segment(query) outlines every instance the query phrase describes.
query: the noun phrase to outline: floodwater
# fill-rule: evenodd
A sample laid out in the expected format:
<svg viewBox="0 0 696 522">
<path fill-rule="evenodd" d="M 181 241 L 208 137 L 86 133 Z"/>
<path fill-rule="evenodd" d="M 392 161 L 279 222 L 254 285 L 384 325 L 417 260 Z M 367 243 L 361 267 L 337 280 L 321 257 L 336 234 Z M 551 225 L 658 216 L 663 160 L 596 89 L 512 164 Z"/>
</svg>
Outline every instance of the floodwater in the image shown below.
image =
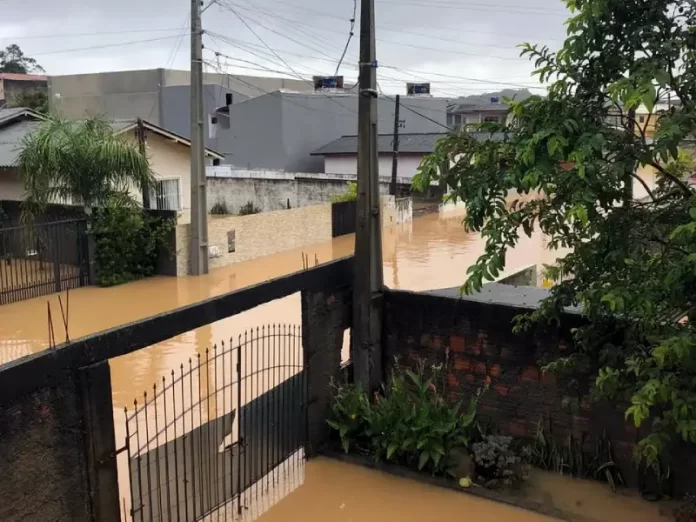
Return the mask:
<svg viewBox="0 0 696 522">
<path fill-rule="evenodd" d="M 354 236 L 349 235 L 326 242 L 214 270 L 206 276 L 176 278 L 156 277 L 112 288 L 87 287 L 71 291 L 68 305 L 63 294 L 67 328 L 63 325 L 57 295 L 49 296 L 3 306 L 0 310 L 0 364 L 45 349 L 49 343 L 48 302 L 51 306 L 55 343 L 77 338 L 270 279 L 301 270 L 305 253 L 310 262 L 324 263 L 353 253 Z M 524 513 L 458 496 L 450 492 L 435 490 L 375 473 L 321 460 L 308 463 L 306 481 L 297 497 L 293 495 L 263 516 L 266 520 L 330 520 L 421 520 L 432 514 L 455 517 L 457 513 L 490 513 L 482 519 L 519 520 L 543 520 Z M 200 356 L 205 357 L 206 348 L 238 336 L 251 328 L 272 323 L 299 325 L 301 321 L 300 297 L 296 294 L 172 338 L 147 349 L 110 361 L 117 443 L 124 440 L 126 426 L 124 408 L 132 409 L 134 399 L 177 369 Z M 465 280 L 467 267 L 484 251 L 479 235 L 466 233 L 461 226 L 462 213 L 423 216 L 408 225 L 390 227 L 383 231 L 384 279 L 388 287 L 417 291 L 458 286 Z M 554 262 L 555 254 L 546 250 L 544 241 L 539 233 L 529 238 L 524 235 L 519 245 L 508 255 L 506 273 L 531 265 Z M 298 509 L 307 507 L 308 502 L 300 500 L 304 494 L 317 500 L 308 517 L 291 515 Z M 119 468 L 127 467 L 126 454 L 120 454 Z M 126 487 L 127 473 L 120 473 L 121 487 Z M 358 505 L 357 498 L 367 499 L 362 507 Z"/>
</svg>

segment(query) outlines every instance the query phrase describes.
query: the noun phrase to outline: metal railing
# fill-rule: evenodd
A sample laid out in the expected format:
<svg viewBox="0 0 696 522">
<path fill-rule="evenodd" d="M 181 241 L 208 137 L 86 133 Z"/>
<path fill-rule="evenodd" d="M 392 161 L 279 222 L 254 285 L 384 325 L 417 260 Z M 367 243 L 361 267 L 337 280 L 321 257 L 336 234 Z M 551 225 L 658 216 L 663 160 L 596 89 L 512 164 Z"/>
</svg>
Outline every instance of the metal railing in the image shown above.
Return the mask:
<svg viewBox="0 0 696 522">
<path fill-rule="evenodd" d="M 251 330 L 188 361 L 142 396 L 142 401 L 135 400 L 131 410 L 126 409 L 126 444 L 130 498 L 123 498 L 124 510 L 135 521 L 156 521 L 233 520 L 252 507 L 253 501 L 262 492 L 277 488 L 279 481 L 290 481 L 287 472 L 302 464 L 307 433 L 307 386 L 300 327 L 285 325 L 272 325 Z"/>
<path fill-rule="evenodd" d="M 31 224 L 0 229 L 0 305 L 88 285 L 87 223 L 86 219 L 77 219 L 38 224 Z"/>
</svg>

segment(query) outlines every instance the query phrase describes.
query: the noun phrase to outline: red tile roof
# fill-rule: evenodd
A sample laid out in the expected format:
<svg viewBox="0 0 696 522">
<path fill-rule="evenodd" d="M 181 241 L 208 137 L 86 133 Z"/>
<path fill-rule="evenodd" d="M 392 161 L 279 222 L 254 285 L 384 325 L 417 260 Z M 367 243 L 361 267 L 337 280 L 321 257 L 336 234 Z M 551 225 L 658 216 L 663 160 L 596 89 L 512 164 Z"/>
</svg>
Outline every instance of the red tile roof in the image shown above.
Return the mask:
<svg viewBox="0 0 696 522">
<path fill-rule="evenodd" d="M 26 74 L 8 73 L 0 73 L 0 79 L 18 81 L 47 81 L 47 76 L 43 75 Z"/>
</svg>

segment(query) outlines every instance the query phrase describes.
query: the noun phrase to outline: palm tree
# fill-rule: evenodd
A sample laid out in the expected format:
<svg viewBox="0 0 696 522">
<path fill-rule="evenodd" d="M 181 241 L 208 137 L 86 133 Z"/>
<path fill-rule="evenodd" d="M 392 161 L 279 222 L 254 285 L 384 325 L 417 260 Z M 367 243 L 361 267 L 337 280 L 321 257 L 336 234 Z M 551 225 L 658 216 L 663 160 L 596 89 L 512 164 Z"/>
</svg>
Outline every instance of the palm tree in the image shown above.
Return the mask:
<svg viewBox="0 0 696 522">
<path fill-rule="evenodd" d="M 38 124 L 38 128 L 22 140 L 18 160 L 19 172 L 27 193 L 27 201 L 31 207 L 41 210 L 49 203 L 63 201 L 78 202 L 83 205 L 87 215 L 91 214 L 92 207 L 104 205 L 108 202 L 123 205 L 136 205 L 131 192 L 134 188 L 140 191 L 153 186 L 155 181 L 146 156 L 140 152 L 136 144 L 130 142 L 123 136 L 116 133 L 109 122 L 99 117 L 78 121 L 67 120 L 56 114 L 50 114 Z"/>
</svg>

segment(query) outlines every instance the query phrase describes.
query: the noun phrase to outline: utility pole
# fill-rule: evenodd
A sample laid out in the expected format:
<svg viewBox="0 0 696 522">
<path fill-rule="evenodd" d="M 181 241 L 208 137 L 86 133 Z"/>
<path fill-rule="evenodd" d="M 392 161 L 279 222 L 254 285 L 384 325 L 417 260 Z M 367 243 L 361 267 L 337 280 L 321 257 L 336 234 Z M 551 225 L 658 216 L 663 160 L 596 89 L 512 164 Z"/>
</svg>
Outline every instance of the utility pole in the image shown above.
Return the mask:
<svg viewBox="0 0 696 522">
<path fill-rule="evenodd" d="M 191 275 L 200 275 L 208 273 L 208 260 L 207 205 L 204 136 L 204 115 L 202 93 L 203 89 L 202 54 L 201 0 L 191 0 L 191 63 L 190 67 L 191 121 L 191 208 L 190 253 Z"/>
<path fill-rule="evenodd" d="M 377 124 L 376 55 L 375 45 L 374 0 L 361 0 L 359 84 L 358 152 L 356 237 L 354 267 L 352 349 L 355 382 L 365 390 L 374 390 L 380 385 L 382 377 L 382 348 L 383 286 L 380 201 L 379 192 L 377 143 Z"/>
<path fill-rule="evenodd" d="M 137 118 L 137 125 L 136 132 L 139 150 L 142 155 L 145 156 L 147 155 L 146 146 L 146 138 L 145 129 L 142 118 Z M 144 209 L 150 209 L 150 201 L 149 186 L 142 186 L 142 204 Z"/>
<path fill-rule="evenodd" d="M 400 123 L 399 119 L 400 105 L 400 95 L 396 95 L 395 106 L 395 113 L 393 137 L 393 149 L 392 170 L 392 174 L 390 188 L 390 194 L 396 197 L 397 193 L 398 158 L 399 152 L 399 129 Z"/>
</svg>

